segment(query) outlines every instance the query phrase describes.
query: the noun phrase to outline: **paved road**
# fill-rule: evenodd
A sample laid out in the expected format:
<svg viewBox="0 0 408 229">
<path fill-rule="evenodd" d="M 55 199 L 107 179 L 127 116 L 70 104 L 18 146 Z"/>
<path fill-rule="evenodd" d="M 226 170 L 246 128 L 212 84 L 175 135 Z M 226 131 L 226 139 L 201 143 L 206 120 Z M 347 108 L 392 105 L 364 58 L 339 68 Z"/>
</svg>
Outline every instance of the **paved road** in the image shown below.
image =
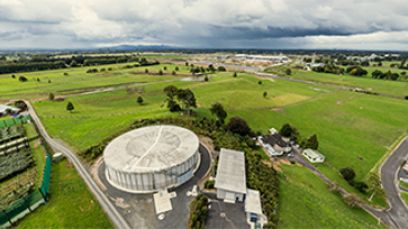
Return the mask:
<svg viewBox="0 0 408 229">
<path fill-rule="evenodd" d="M 87 169 L 82 163 L 75 153 L 68 148 L 60 142 L 50 137 L 44 127 L 41 121 L 30 103 L 26 101 L 26 103 L 29 109 L 29 112 L 41 135 L 48 144 L 51 147 L 57 152 L 61 152 L 71 161 L 82 178 L 102 208 L 108 216 L 115 227 L 121 229 L 130 229 L 129 225 L 106 196 L 100 189 L 96 182 L 92 179 L 91 175 Z"/>
<path fill-rule="evenodd" d="M 400 170 L 401 166 L 404 161 L 408 159 L 408 138 L 405 138 L 402 142 L 397 148 L 389 157 L 385 162 L 381 168 L 381 182 L 385 191 L 390 207 L 386 211 L 394 222 L 397 229 L 398 228 L 408 228 L 408 210 L 401 197 L 399 187 L 398 174 Z"/>
</svg>

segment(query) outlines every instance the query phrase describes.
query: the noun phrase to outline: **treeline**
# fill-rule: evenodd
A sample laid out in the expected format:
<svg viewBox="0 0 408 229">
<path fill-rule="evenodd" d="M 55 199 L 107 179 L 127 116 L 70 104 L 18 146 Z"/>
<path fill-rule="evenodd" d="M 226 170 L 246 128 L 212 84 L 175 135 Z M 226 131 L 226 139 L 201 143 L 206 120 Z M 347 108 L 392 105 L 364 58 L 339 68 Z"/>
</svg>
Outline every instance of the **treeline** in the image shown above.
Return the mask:
<svg viewBox="0 0 408 229">
<path fill-rule="evenodd" d="M 59 69 L 68 67 L 65 63 L 64 61 L 49 61 L 47 62 L 28 62 L 14 63 L 0 64 L 0 74 L 11 73 L 21 72 L 38 71 L 42 70 Z"/>
<path fill-rule="evenodd" d="M 389 71 L 385 72 L 383 72 L 379 70 L 376 70 L 372 72 L 372 78 L 377 79 L 394 80 L 399 80 L 400 78 L 404 80 L 406 80 L 407 79 L 406 74 L 406 72 L 401 72 L 401 75 L 397 73 Z"/>
<path fill-rule="evenodd" d="M 25 72 L 46 70 L 66 68 L 70 67 L 89 66 L 94 66 L 98 65 L 111 64 L 133 62 L 138 62 L 140 66 L 145 66 L 159 64 L 159 61 L 149 61 L 143 57 L 126 55 L 122 56 L 85 56 L 80 55 L 76 56 L 73 56 L 69 58 L 38 57 L 30 59 L 25 58 L 19 61 L 15 61 L 11 62 L 3 61 L 0 64 L 0 74 L 10 73 Z"/>
</svg>

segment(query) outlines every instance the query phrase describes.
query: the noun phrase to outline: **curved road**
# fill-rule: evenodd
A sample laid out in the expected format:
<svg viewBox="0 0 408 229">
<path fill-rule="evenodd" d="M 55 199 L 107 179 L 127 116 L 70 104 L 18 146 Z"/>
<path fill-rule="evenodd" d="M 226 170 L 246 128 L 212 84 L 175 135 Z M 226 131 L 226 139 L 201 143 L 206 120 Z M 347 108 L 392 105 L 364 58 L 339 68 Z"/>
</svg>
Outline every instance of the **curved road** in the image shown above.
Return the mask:
<svg viewBox="0 0 408 229">
<path fill-rule="evenodd" d="M 25 101 L 28 107 L 28 111 L 42 136 L 47 143 L 52 148 L 57 152 L 61 152 L 72 162 L 79 174 L 85 182 L 88 187 L 102 208 L 108 216 L 115 227 L 121 229 L 129 229 L 131 228 L 126 221 L 109 200 L 96 183 L 92 178 L 88 170 L 82 163 L 75 153 L 65 146 L 60 142 L 50 137 L 44 127 L 42 123 L 31 104 L 27 101 Z"/>
<path fill-rule="evenodd" d="M 390 217 L 394 224 L 395 228 L 408 228 L 408 209 L 400 195 L 400 191 L 398 179 L 398 175 L 401 168 L 402 163 L 408 159 L 408 138 L 405 138 L 383 164 L 380 170 L 381 172 L 381 182 L 384 190 L 386 194 L 389 205 L 389 209 L 385 211 Z"/>
</svg>

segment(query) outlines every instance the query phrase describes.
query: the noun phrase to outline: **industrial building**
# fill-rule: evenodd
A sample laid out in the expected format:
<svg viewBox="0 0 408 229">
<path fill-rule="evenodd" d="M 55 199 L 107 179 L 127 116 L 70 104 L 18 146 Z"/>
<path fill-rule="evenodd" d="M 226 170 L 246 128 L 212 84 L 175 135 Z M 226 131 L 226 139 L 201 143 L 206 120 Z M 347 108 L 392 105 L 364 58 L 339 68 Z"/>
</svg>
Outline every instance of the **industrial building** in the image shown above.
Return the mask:
<svg viewBox="0 0 408 229">
<path fill-rule="evenodd" d="M 243 201 L 246 193 L 246 185 L 245 162 L 245 158 L 243 152 L 222 148 L 220 152 L 215 182 L 215 187 L 217 190 L 217 198 L 222 199 L 226 202 L 236 203 L 234 201 Z"/>
<path fill-rule="evenodd" d="M 175 126 L 163 125 L 158 126 L 150 126 L 132 130 L 116 138 L 108 144 L 104 151 L 105 172 L 107 179 L 111 185 L 121 190 L 134 193 L 148 193 L 174 187 L 184 183 L 194 176 L 192 175 L 198 167 L 200 162 L 199 145 L 199 139 L 193 132 L 187 129 Z"/>
<path fill-rule="evenodd" d="M 257 190 L 250 189 L 248 188 L 247 190 L 245 202 L 245 212 L 247 217 L 247 221 L 249 224 L 253 224 L 253 227 L 250 228 L 263 228 L 263 224 L 267 223 L 267 217 L 263 214 L 262 209 L 261 199 L 260 196 L 260 192 Z"/>
<path fill-rule="evenodd" d="M 325 159 L 325 156 L 318 152 L 314 150 L 310 149 L 305 149 L 304 151 L 303 149 L 302 155 L 308 159 L 311 163 L 323 163 Z"/>
</svg>

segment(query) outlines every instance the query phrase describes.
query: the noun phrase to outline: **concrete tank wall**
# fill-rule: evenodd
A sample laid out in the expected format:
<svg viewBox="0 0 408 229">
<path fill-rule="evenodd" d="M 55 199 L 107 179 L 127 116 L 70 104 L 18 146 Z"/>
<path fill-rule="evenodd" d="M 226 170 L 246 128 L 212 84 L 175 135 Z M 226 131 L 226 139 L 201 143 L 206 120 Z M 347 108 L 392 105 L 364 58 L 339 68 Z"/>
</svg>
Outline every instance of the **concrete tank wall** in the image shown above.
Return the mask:
<svg viewBox="0 0 408 229">
<path fill-rule="evenodd" d="M 120 171 L 110 167 L 106 164 L 106 175 L 109 182 L 115 187 L 124 191 L 136 193 L 145 193 L 157 191 L 161 189 L 165 189 L 178 186 L 192 178 L 195 169 L 199 160 L 200 155 L 198 149 L 197 149 L 196 153 L 191 157 L 182 163 L 178 165 L 172 167 L 166 168 L 152 172 L 146 173 L 132 173 Z"/>
</svg>

